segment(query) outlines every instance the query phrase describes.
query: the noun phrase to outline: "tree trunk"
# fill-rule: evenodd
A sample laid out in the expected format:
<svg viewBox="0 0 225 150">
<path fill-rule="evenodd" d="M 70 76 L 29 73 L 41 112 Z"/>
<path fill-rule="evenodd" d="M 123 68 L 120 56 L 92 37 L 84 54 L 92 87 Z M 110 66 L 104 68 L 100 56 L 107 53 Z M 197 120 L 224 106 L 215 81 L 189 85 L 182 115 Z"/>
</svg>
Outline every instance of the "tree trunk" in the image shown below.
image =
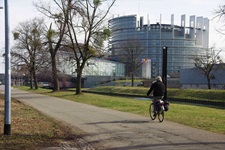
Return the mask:
<svg viewBox="0 0 225 150">
<path fill-rule="evenodd" d="M 76 87 L 76 92 L 77 96 L 79 94 L 81 94 L 81 86 L 82 76 L 82 72 L 78 71 L 80 72 L 77 72 L 77 76 Z"/>
<path fill-rule="evenodd" d="M 210 78 L 207 77 L 207 79 L 208 89 L 211 89 Z"/>
<path fill-rule="evenodd" d="M 35 89 L 38 89 L 38 85 L 36 75 L 35 70 L 33 70 L 33 75 L 34 85 Z"/>
<path fill-rule="evenodd" d="M 56 59 L 53 55 L 52 57 L 52 77 L 53 91 L 58 91 L 60 88 L 59 87 L 58 74 L 56 64 Z"/>
<path fill-rule="evenodd" d="M 33 89 L 33 73 L 34 72 L 30 71 L 30 89 Z"/>
<path fill-rule="evenodd" d="M 133 71 L 131 75 L 132 79 L 131 78 L 132 82 L 131 86 L 133 87 L 134 85 L 134 74 Z"/>
</svg>

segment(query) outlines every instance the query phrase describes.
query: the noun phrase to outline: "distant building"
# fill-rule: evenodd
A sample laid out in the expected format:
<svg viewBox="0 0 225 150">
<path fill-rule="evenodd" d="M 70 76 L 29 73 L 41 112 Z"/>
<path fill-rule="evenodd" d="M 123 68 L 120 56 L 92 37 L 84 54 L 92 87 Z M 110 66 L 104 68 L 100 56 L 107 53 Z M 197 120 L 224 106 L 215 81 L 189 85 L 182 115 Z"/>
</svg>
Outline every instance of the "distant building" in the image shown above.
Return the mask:
<svg viewBox="0 0 225 150">
<path fill-rule="evenodd" d="M 187 68 L 189 69 L 184 69 L 180 70 L 180 80 L 181 88 L 192 88 L 207 89 L 207 79 L 205 75 L 203 73 L 199 68 Z M 214 89 L 225 89 L 225 68 L 225 64 L 218 64 L 220 65 L 215 65 L 215 66 L 212 71 L 214 76 L 213 77 L 211 80 L 211 88 Z"/>
<path fill-rule="evenodd" d="M 82 87 L 92 87 L 98 85 L 102 83 L 111 81 L 117 79 L 124 78 L 125 74 L 125 65 L 122 63 L 114 61 L 112 61 L 102 58 L 93 57 L 88 60 L 83 70 L 82 77 L 83 77 L 82 82 Z M 58 52 L 57 60 L 58 60 L 57 68 L 58 66 L 58 71 L 63 74 L 76 78 L 77 73 L 76 72 L 76 61 L 75 61 L 73 52 L 71 52 L 65 49 L 63 49 Z"/>
<path fill-rule="evenodd" d="M 103 58 L 101 58 L 93 57 L 88 60 L 84 68 L 82 75 L 83 77 L 88 76 L 117 76 L 124 77 L 124 65 L 123 63 L 107 60 Z M 73 55 L 74 55 L 73 52 L 70 52 L 62 50 L 60 51 L 59 51 L 57 59 L 58 59 L 58 67 L 60 72 L 67 75 L 76 76 L 76 62 Z"/>
<path fill-rule="evenodd" d="M 141 42 L 142 48 L 147 49 L 140 57 L 140 61 L 143 59 L 147 59 L 151 60 L 150 71 L 151 77 L 155 77 L 162 74 L 162 47 L 167 45 L 168 49 L 168 73 L 175 72 L 179 72 L 180 69 L 186 68 L 190 68 L 194 67 L 194 61 L 192 60 L 193 56 L 197 55 L 201 55 L 208 47 L 209 39 L 209 21 L 207 18 L 191 16 L 189 20 L 189 25 L 186 24 L 186 16 L 184 15 L 181 16 L 181 25 L 174 25 L 174 15 L 171 15 L 171 24 L 163 24 L 161 21 L 150 25 L 150 20 L 147 20 L 147 24 L 144 24 L 144 19 L 142 16 L 138 21 L 136 15 L 131 15 L 127 16 L 117 17 L 109 20 L 109 27 L 111 31 L 111 37 L 109 41 L 109 48 L 112 53 L 111 59 L 118 61 L 118 57 L 125 48 L 123 43 L 127 41 L 135 39 Z M 146 77 L 146 71 L 140 71 L 141 77 Z M 146 69 L 146 67 L 142 67 L 142 69 Z"/>
<path fill-rule="evenodd" d="M 0 85 L 5 84 L 5 74 L 1 73 L 0 74 Z"/>
</svg>

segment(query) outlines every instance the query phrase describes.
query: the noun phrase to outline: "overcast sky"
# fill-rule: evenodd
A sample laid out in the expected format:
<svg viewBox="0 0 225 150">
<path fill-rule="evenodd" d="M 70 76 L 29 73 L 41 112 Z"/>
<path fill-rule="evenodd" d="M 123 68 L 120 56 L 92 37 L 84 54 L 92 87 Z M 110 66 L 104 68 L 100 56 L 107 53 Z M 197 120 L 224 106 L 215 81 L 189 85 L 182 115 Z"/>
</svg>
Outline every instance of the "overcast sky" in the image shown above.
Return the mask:
<svg viewBox="0 0 225 150">
<path fill-rule="evenodd" d="M 187 24 L 188 22 L 189 16 L 193 15 L 207 17 L 210 21 L 210 46 L 216 45 L 216 47 L 221 48 L 225 47 L 225 37 L 215 31 L 221 24 L 217 22 L 219 20 L 211 20 L 214 16 L 213 11 L 218 8 L 219 5 L 225 5 L 225 0 L 117 0 L 115 4 L 110 13 L 110 14 L 116 16 L 131 15 L 136 14 L 139 16 L 143 16 L 145 20 L 145 23 L 147 23 L 147 15 L 149 15 L 150 23 L 154 23 L 159 22 L 160 18 L 160 13 L 162 17 L 162 23 L 170 23 L 171 14 L 174 14 L 175 18 L 175 24 L 180 26 L 180 21 L 181 15 L 186 14 Z M 40 16 L 40 14 L 33 5 L 32 2 L 36 2 L 39 0 L 8 0 L 9 12 L 9 18 L 10 30 L 13 30 L 18 24 L 20 22 L 26 21 L 38 16 Z M 0 41 L 0 54 L 4 53 L 4 10 L 0 10 L 0 34 L 1 32 Z M 1 57 L 0 60 L 0 73 L 4 73 L 4 64 Z M 4 6 L 4 1 L 0 1 L 0 6 Z M 10 41 L 10 46 L 12 46 L 13 41 Z"/>
</svg>

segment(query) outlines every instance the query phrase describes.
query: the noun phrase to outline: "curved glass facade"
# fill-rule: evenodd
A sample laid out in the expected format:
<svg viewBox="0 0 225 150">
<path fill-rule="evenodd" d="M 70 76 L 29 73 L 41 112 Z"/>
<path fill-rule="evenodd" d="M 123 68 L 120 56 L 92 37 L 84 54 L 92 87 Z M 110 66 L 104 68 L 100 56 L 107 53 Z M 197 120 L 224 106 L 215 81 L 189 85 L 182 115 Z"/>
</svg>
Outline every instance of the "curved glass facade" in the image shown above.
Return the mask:
<svg viewBox="0 0 225 150">
<path fill-rule="evenodd" d="M 181 15 L 181 26 L 174 25 L 174 15 L 171 16 L 171 24 L 163 24 L 159 23 L 153 24 L 143 24 L 143 18 L 142 16 L 138 22 L 136 15 L 129 15 L 131 16 L 126 16 L 114 18 L 109 21 L 109 27 L 111 31 L 111 37 L 109 41 L 109 48 L 112 53 L 112 59 L 117 60 L 118 54 L 119 56 L 124 49 L 122 42 L 123 43 L 132 39 L 139 40 L 141 47 L 146 50 L 140 55 L 140 61 L 143 59 L 151 59 L 151 77 L 155 77 L 162 74 L 162 47 L 167 45 L 168 49 L 167 64 L 168 73 L 174 72 L 178 72 L 182 68 L 189 68 L 194 67 L 193 57 L 202 54 L 208 48 L 209 30 L 209 21 L 207 18 L 191 16 L 190 19 L 189 27 L 186 27 L 185 23 L 186 19 L 185 15 Z M 142 77 L 143 71 L 140 70 L 140 77 Z"/>
</svg>

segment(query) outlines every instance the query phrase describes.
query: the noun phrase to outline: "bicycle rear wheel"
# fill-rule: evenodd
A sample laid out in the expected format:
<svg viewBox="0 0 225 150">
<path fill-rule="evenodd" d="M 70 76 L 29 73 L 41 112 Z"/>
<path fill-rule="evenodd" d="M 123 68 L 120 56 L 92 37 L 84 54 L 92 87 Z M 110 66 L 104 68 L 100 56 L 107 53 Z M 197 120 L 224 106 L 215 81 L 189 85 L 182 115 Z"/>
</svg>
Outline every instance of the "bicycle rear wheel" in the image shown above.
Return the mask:
<svg viewBox="0 0 225 150">
<path fill-rule="evenodd" d="M 160 122 L 163 122 L 164 118 L 164 110 L 159 110 L 158 114 L 158 118 Z"/>
<path fill-rule="evenodd" d="M 153 110 L 154 112 L 154 106 L 152 102 L 149 107 L 149 114 L 151 119 L 154 120 L 155 120 L 156 116 L 156 114 L 155 116 Z"/>
</svg>

